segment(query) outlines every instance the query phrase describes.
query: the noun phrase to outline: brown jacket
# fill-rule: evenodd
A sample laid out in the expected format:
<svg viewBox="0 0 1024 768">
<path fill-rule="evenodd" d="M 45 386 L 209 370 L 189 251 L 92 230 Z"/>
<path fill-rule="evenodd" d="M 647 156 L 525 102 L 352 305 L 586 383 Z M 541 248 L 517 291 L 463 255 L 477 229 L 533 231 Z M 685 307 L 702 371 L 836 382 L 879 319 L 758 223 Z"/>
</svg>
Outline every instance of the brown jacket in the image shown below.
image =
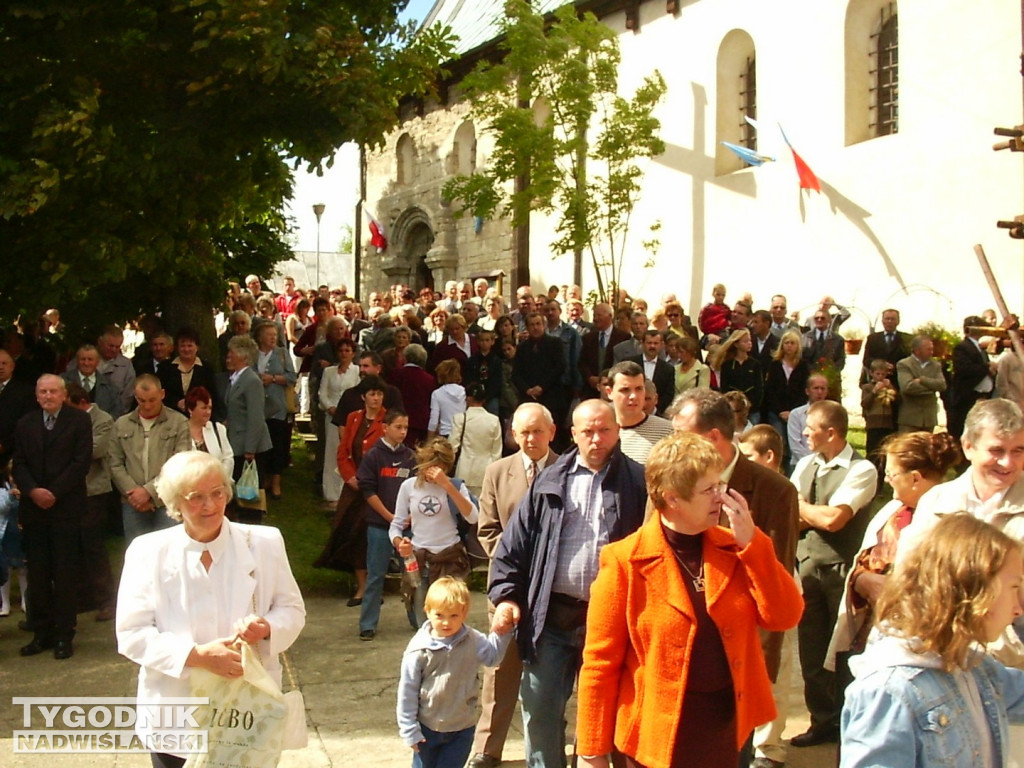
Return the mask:
<svg viewBox="0 0 1024 768">
<path fill-rule="evenodd" d="M 479 503 L 478 538 L 488 557 L 493 557 L 502 534 L 510 518 L 529 489 L 521 450 L 490 465 L 485 472 Z M 558 455 L 549 449 L 545 464 L 545 469 L 553 464 Z"/>
</svg>

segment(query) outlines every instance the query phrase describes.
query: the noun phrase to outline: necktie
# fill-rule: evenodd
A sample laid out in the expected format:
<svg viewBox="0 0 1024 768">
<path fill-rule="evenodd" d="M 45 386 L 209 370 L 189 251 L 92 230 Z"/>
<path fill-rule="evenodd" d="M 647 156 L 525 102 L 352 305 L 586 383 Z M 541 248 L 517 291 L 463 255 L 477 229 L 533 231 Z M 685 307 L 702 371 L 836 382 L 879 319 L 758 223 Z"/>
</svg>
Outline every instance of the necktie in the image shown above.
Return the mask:
<svg viewBox="0 0 1024 768">
<path fill-rule="evenodd" d="M 44 425 L 47 430 L 51 430 L 54 428 L 56 417 L 52 414 L 46 413 L 44 420 Z"/>
<path fill-rule="evenodd" d="M 85 377 L 83 381 L 83 385 L 86 393 L 90 393 L 92 390 L 94 385 L 93 382 L 93 376 L 90 375 Z"/>
<path fill-rule="evenodd" d="M 600 331 L 600 347 L 603 351 L 606 347 L 607 343 L 607 331 Z"/>
<path fill-rule="evenodd" d="M 204 549 L 200 557 L 200 561 L 207 573 L 210 569 L 213 561 L 211 553 L 208 549 Z"/>
<path fill-rule="evenodd" d="M 824 343 L 825 339 L 825 333 L 820 331 L 819 330 L 818 339 L 820 343 Z"/>
<path fill-rule="evenodd" d="M 527 469 L 527 475 L 528 485 L 532 485 L 537 473 L 538 469 L 536 461 L 532 461 Z"/>
<path fill-rule="evenodd" d="M 887 345 L 891 345 L 893 341 L 893 335 L 891 334 L 886 334 L 885 338 Z"/>
</svg>

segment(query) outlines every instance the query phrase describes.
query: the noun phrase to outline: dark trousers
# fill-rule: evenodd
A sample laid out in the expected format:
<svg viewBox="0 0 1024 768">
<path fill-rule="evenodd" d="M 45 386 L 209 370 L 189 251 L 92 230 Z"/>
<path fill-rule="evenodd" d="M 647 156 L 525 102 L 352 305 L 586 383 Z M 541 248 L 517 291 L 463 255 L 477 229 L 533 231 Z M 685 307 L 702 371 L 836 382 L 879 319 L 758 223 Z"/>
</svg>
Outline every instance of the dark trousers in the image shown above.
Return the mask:
<svg viewBox="0 0 1024 768">
<path fill-rule="evenodd" d="M 290 445 L 292 429 L 292 425 L 289 420 L 281 419 L 267 419 L 266 421 L 272 444 L 271 450 L 267 452 L 266 471 L 267 475 L 281 475 L 288 466 L 290 458 Z"/>
<path fill-rule="evenodd" d="M 498 759 L 502 758 L 503 749 L 514 715 L 519 693 L 523 667 L 520 657 L 517 644 L 513 641 L 508 647 L 502 659 L 496 667 L 484 667 L 481 694 L 481 715 L 476 726 L 472 752 L 485 754 Z M 493 620 L 494 606 L 488 603 L 488 620 Z"/>
<path fill-rule="evenodd" d="M 825 659 L 841 601 L 843 597 L 845 576 L 848 569 L 843 563 L 820 565 L 808 559 L 799 562 L 799 574 L 804 593 L 805 609 L 798 628 L 799 656 L 803 675 L 805 703 L 810 714 L 812 730 L 819 731 L 839 728 L 839 707 L 834 673 L 824 668 Z"/>
<path fill-rule="evenodd" d="M 87 610 L 94 608 L 103 609 L 113 609 L 115 605 L 116 589 L 104 540 L 104 523 L 108 505 L 107 494 L 87 497 L 86 514 L 79 529 L 82 576 L 80 581 L 79 604 Z"/>
<path fill-rule="evenodd" d="M 78 584 L 80 576 L 80 537 L 77 523 L 46 523 L 34 521 L 23 524 L 23 543 L 28 567 L 28 597 L 29 619 L 37 636 L 47 639 L 70 640 L 75 634 Z"/>
</svg>

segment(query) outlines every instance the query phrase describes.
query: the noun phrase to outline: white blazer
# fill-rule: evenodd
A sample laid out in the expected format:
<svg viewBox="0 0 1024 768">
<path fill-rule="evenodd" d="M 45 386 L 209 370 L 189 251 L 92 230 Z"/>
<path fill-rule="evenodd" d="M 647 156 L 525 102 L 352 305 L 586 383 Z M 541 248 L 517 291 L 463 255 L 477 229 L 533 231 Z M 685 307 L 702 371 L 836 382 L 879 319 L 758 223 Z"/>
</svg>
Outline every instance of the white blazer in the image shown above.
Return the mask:
<svg viewBox="0 0 1024 768">
<path fill-rule="evenodd" d="M 233 450 L 228 439 L 226 427 L 224 425 L 211 420 L 203 428 L 203 438 L 207 452 L 221 463 L 229 477 L 233 477 L 234 463 L 234 457 Z"/>
<path fill-rule="evenodd" d="M 472 407 L 461 413 L 455 414 L 452 418 L 452 429 L 449 438 L 453 448 L 458 451 L 461 445 L 461 451 L 454 476 L 461 478 L 475 495 L 480 497 L 484 476 L 489 465 L 501 459 L 502 447 L 502 431 L 499 419 L 481 407 Z"/>
<path fill-rule="evenodd" d="M 230 614 L 222 627 L 199 626 L 202 622 L 189 608 L 185 552 L 191 541 L 181 525 L 137 537 L 127 550 L 118 593 L 116 616 L 117 651 L 141 666 L 137 694 L 139 701 L 159 702 L 163 698 L 190 696 L 189 668 L 184 665 L 197 639 L 231 635 L 230 625 L 251 613 L 254 598 L 257 613 L 269 622 L 272 634 L 257 645 L 265 668 L 280 686 L 281 666 L 277 656 L 293 644 L 305 623 L 305 605 L 290 568 L 281 532 L 274 527 L 234 524 L 225 519 L 224 525 L 228 526 L 236 573 L 231 579 Z"/>
</svg>

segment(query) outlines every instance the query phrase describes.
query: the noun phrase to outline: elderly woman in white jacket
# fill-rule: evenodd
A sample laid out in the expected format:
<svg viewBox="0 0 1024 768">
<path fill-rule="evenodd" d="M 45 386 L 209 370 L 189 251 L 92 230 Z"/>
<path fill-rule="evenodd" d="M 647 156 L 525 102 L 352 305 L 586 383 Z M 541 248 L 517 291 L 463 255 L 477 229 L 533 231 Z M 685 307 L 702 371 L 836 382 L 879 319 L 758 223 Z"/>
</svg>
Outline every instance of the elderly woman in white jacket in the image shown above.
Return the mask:
<svg viewBox="0 0 1024 768">
<path fill-rule="evenodd" d="M 473 383 L 466 388 L 466 411 L 452 416 L 452 429 L 449 439 L 458 457 L 454 476 L 462 479 L 475 496 L 480 497 L 484 477 L 487 467 L 501 458 L 502 450 L 502 433 L 500 420 L 484 408 L 486 394 L 482 385 Z"/>
<path fill-rule="evenodd" d="M 116 632 L 119 652 L 140 665 L 138 700 L 159 705 L 160 700 L 190 696 L 190 669 L 203 668 L 231 680 L 243 674 L 240 653 L 232 647 L 236 637 L 255 646 L 269 674 L 280 684 L 282 671 L 277 655 L 290 647 L 305 624 L 304 602 L 291 572 L 281 533 L 273 527 L 233 524 L 223 516 L 231 493 L 231 479 L 220 462 L 208 453 L 192 451 L 174 455 L 164 466 L 156 487 L 170 515 L 184 524 L 138 537 L 127 550 L 118 594 Z M 153 753 L 154 766 L 178 766 L 184 763 L 184 755 Z M 140 720 L 137 731 L 143 738 L 160 729 Z"/>
</svg>

